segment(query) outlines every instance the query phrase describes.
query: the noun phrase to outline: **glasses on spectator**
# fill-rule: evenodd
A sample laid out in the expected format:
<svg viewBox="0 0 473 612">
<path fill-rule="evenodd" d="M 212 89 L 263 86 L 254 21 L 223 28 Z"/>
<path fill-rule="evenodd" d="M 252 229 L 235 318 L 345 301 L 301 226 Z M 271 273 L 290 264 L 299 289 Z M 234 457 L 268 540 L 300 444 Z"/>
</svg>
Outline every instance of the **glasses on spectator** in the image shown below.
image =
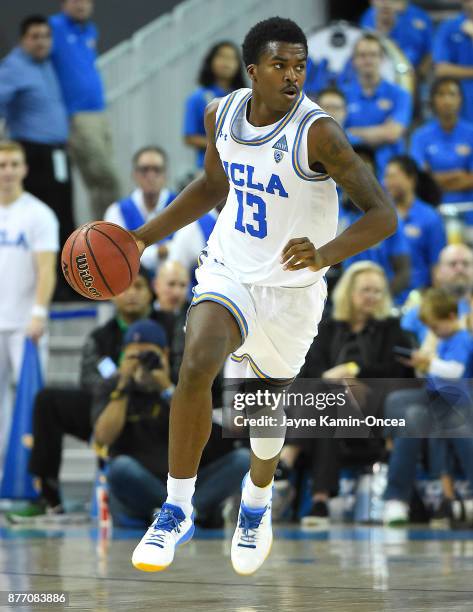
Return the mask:
<svg viewBox="0 0 473 612">
<path fill-rule="evenodd" d="M 152 172 L 158 175 L 162 174 L 166 171 L 164 166 L 152 165 L 140 165 L 135 167 L 135 169 L 138 173 L 143 174 L 143 175 L 149 173 L 147 172 Z"/>
</svg>

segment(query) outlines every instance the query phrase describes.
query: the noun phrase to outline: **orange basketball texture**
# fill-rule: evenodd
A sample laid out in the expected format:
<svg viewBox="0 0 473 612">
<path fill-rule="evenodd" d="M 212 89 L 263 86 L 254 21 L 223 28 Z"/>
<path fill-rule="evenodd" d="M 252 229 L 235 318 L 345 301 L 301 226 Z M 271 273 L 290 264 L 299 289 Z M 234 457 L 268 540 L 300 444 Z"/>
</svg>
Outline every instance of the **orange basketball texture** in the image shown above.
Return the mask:
<svg viewBox="0 0 473 612">
<path fill-rule="evenodd" d="M 128 288 L 137 276 L 140 264 L 139 252 L 134 239 L 128 231 L 118 225 L 103 221 L 96 221 L 82 225 L 70 235 L 62 250 L 62 268 L 65 278 L 72 288 L 82 296 L 95 300 L 106 300 L 120 294 Z"/>
</svg>

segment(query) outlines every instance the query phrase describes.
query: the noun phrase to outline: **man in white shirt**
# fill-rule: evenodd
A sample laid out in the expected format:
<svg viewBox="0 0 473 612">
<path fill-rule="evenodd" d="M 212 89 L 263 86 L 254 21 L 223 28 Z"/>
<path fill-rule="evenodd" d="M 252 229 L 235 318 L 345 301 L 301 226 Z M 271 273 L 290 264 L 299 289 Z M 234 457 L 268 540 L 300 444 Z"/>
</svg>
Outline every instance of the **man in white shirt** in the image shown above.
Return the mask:
<svg viewBox="0 0 473 612">
<path fill-rule="evenodd" d="M 0 146 L 0 275 L 5 284 L 0 301 L 0 471 L 3 464 L 3 455 L 10 428 L 12 404 L 11 384 L 16 382 L 21 367 L 25 337 L 29 336 L 44 349 L 42 338 L 46 330 L 48 309 L 56 281 L 56 258 L 59 247 L 59 226 L 56 216 L 48 206 L 23 189 L 23 181 L 28 171 L 23 148 L 16 142 L 2 142 Z"/>
<path fill-rule="evenodd" d="M 194 271 L 198 263 L 198 256 L 204 248 L 213 229 L 217 220 L 218 214 L 217 209 L 214 209 L 196 221 L 182 228 L 175 233 L 169 248 L 169 261 L 179 261 L 189 272 L 192 278 L 192 285 L 194 285 Z"/>
<path fill-rule="evenodd" d="M 109 206 L 105 213 L 104 220 L 110 222 L 115 223 L 131 231 L 139 227 L 156 216 L 163 209 L 171 203 L 175 196 L 166 186 L 167 174 L 167 156 L 164 150 L 157 146 L 147 146 L 138 150 L 134 155 L 132 160 L 133 166 L 133 179 L 137 187 L 130 195 Z M 153 275 L 157 265 L 167 257 L 168 251 L 166 244 L 172 237 L 168 237 L 166 240 L 147 248 L 141 258 L 142 263 Z"/>
</svg>

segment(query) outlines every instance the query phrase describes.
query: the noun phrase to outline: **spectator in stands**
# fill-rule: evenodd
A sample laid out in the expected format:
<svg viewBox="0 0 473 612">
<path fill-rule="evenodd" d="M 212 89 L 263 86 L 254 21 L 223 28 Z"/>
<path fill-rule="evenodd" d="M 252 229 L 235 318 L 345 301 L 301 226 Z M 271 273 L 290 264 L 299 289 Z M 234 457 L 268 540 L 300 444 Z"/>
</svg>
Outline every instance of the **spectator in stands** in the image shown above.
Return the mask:
<svg viewBox="0 0 473 612">
<path fill-rule="evenodd" d="M 419 389 L 407 389 L 396 391 L 389 395 L 386 402 L 386 418 L 406 419 L 404 431 L 400 429 L 395 440 L 389 463 L 388 479 L 385 496 L 384 522 L 389 525 L 408 521 L 409 503 L 415 479 L 417 462 L 421 450 L 422 438 L 431 434 L 437 436 L 455 433 L 456 437 L 449 440 L 453 447 L 473 492 L 473 446 L 471 410 L 472 402 L 467 384 L 451 382 L 463 378 L 473 350 L 473 341 L 470 333 L 462 328 L 457 299 L 444 290 L 430 289 L 424 295 L 420 310 L 420 318 L 436 337 L 438 341 L 435 351 L 416 350 L 409 359 L 403 359 L 404 363 L 413 367 L 427 377 L 427 385 Z M 440 507 L 445 519 L 454 515 L 451 506 L 453 499 L 445 499 Z M 408 435 L 416 435 L 420 437 L 401 437 L 404 432 Z M 442 450 L 443 443 L 437 449 Z"/>
<path fill-rule="evenodd" d="M 340 279 L 333 293 L 334 310 L 332 318 L 321 323 L 318 334 L 308 352 L 305 363 L 299 374 L 300 378 L 323 379 L 327 381 L 345 379 L 396 378 L 413 377 L 412 369 L 398 362 L 393 351 L 394 346 L 411 347 L 410 339 L 401 328 L 398 319 L 390 316 L 391 302 L 387 279 L 381 267 L 372 262 L 364 261 L 353 264 Z M 304 440 L 296 448 L 290 443 L 285 445 L 280 460 L 290 467 L 294 466 L 296 458 L 302 450 L 313 459 L 313 507 L 310 515 L 303 520 L 304 525 L 314 525 L 328 518 L 328 498 L 338 491 L 337 440 L 326 437 L 313 440 Z M 370 414 L 376 414 L 378 408 L 382 406 L 381 398 L 376 398 L 372 395 L 370 399 Z"/>
<path fill-rule="evenodd" d="M 385 167 L 391 157 L 404 151 L 403 137 L 410 123 L 412 116 L 412 100 L 410 94 L 399 86 L 383 79 L 381 75 L 381 64 L 384 52 L 382 45 L 378 38 L 369 32 L 360 37 L 354 48 L 353 61 L 356 74 L 354 80 L 341 83 L 341 88 L 347 98 L 348 114 L 345 126 L 351 136 L 359 138 L 361 142 L 374 148 L 376 152 L 376 163 L 379 175 L 383 175 Z"/>
<path fill-rule="evenodd" d="M 21 143 L 25 151 L 29 171 L 24 182 L 25 189 L 53 209 L 60 222 L 60 240 L 62 245 L 74 229 L 70 170 L 66 147 L 69 135 L 69 122 L 61 90 L 50 56 L 52 40 L 50 27 L 45 17 L 37 15 L 26 17 L 21 23 L 19 45 L 10 52 L 0 65 L 0 116 L 4 118 L 10 138 Z"/>
<path fill-rule="evenodd" d="M 411 142 L 411 154 L 420 167 L 431 172 L 442 190 L 444 203 L 450 203 L 473 202 L 473 124 L 460 118 L 460 110 L 462 102 L 462 91 L 459 83 L 454 77 L 439 77 L 432 85 L 431 94 L 431 104 L 435 117 L 413 132 Z M 469 225 L 473 225 L 473 211 L 465 213 L 465 219 Z"/>
<path fill-rule="evenodd" d="M 175 233 L 169 249 L 169 259 L 172 261 L 179 261 L 186 269 L 191 277 L 190 290 L 196 285 L 195 270 L 200 261 L 198 258 L 207 256 L 204 251 L 218 217 L 218 210 L 217 208 L 202 216 L 201 218 L 179 230 Z"/>
<path fill-rule="evenodd" d="M 360 261 L 371 261 L 381 266 L 389 281 L 392 295 L 396 303 L 402 303 L 411 278 L 411 261 L 409 245 L 403 231 L 402 224 L 399 225 L 395 233 L 377 245 L 345 260 L 342 264 L 342 268 L 346 270 L 354 263 Z M 339 231 L 343 231 L 349 226 L 361 218 L 362 214 L 357 206 L 342 193 L 341 204 L 339 211 Z M 376 174 L 375 156 L 373 150 L 365 145 L 354 145 L 355 151 L 372 170 Z"/>
<path fill-rule="evenodd" d="M 317 98 L 317 102 L 322 109 L 332 116 L 335 121 L 342 127 L 345 127 L 345 124 L 347 116 L 347 109 L 346 98 L 342 91 L 334 87 L 328 87 L 320 91 Z"/>
<path fill-rule="evenodd" d="M 63 435 L 67 434 L 88 443 L 92 435 L 91 406 L 93 393 L 99 393 L 101 388 L 117 371 L 124 334 L 130 325 L 144 317 L 153 316 L 151 305 L 153 295 L 148 275 L 143 267 L 132 284 L 124 293 L 113 299 L 115 314 L 109 321 L 92 332 L 86 340 L 82 350 L 80 373 L 80 384 L 78 389 L 64 388 L 44 388 L 36 397 L 33 413 L 33 434 L 34 442 L 29 465 L 29 472 L 37 479 L 40 495 L 39 499 L 22 510 L 7 515 L 8 520 L 13 523 L 21 523 L 46 514 L 60 514 L 64 512 L 59 485 L 59 476 L 62 454 Z"/>
<path fill-rule="evenodd" d="M 128 196 L 110 205 L 106 210 L 104 220 L 115 223 L 131 231 L 139 227 L 156 216 L 171 203 L 176 195 L 166 186 L 167 178 L 167 168 L 168 160 L 166 152 L 158 146 L 153 145 L 141 147 L 132 157 L 133 171 L 132 177 L 136 185 L 135 190 Z M 158 244 L 148 247 L 144 252 L 141 259 L 142 263 L 153 275 L 158 265 L 168 256 L 168 242 L 171 237 Z"/>
<path fill-rule="evenodd" d="M 12 408 L 11 386 L 19 377 L 26 335 L 39 345 L 44 367 L 46 350 L 45 337 L 49 306 L 56 281 L 56 255 L 59 248 L 58 221 L 51 209 L 42 202 L 23 189 L 23 181 L 28 171 L 23 148 L 16 142 L 2 142 L 0 146 L 0 273 L 6 284 L 0 302 L 0 470 L 3 464 L 4 447 L 9 434 Z"/>
<path fill-rule="evenodd" d="M 439 262 L 434 274 L 433 283 L 435 287 L 443 289 L 458 300 L 458 308 L 459 314 L 464 320 L 471 310 L 471 301 L 473 289 L 473 251 L 464 244 L 446 246 L 439 255 Z M 427 328 L 419 316 L 419 305 L 407 310 L 402 319 L 402 328 L 415 336 L 419 345 L 423 344 L 427 337 Z"/>
<path fill-rule="evenodd" d="M 431 276 L 433 268 L 437 263 L 441 250 L 446 246 L 446 238 L 443 220 L 433 207 L 416 197 L 416 192 L 420 180 L 433 180 L 427 174 L 420 175 L 415 162 L 407 156 L 398 156 L 391 159 L 387 166 L 384 180 L 386 188 L 396 207 L 399 216 L 402 221 L 401 226 L 408 244 L 412 263 L 410 284 L 407 290 L 427 288 L 431 285 Z M 408 290 L 400 300 L 404 301 L 407 296 Z"/>
<path fill-rule="evenodd" d="M 184 137 L 185 143 L 196 151 L 196 166 L 202 169 L 206 145 L 206 139 L 204 123 L 204 115 L 205 107 L 216 97 L 223 97 L 235 90 L 245 86 L 243 66 L 239 50 L 235 44 L 224 40 L 212 46 L 203 60 L 198 79 L 200 87 L 187 98 L 185 109 L 184 124 Z"/>
<path fill-rule="evenodd" d="M 70 150 L 73 160 L 77 165 L 89 191 L 93 214 L 96 219 L 101 219 L 107 206 L 118 199 L 119 185 L 113 164 L 113 154 L 110 129 L 105 113 L 105 99 L 102 80 L 96 65 L 97 55 L 96 47 L 98 36 L 97 29 L 90 19 L 93 9 L 93 0 L 62 0 L 62 11 L 50 18 L 53 40 L 52 58 L 62 89 L 67 110 L 71 120 Z"/>
<path fill-rule="evenodd" d="M 433 35 L 433 25 L 429 15 L 419 7 L 406 0 L 371 0 L 371 7 L 366 10 L 360 21 L 360 26 L 367 29 L 373 30 L 380 34 L 388 37 L 396 43 L 399 48 L 403 51 L 415 69 L 420 69 L 421 74 L 425 74 L 425 69 L 430 63 L 430 58 Z"/>
<path fill-rule="evenodd" d="M 189 306 L 188 295 L 190 285 L 188 272 L 180 262 L 174 261 L 167 261 L 159 269 L 153 284 L 156 297 L 154 305 L 155 320 L 161 324 L 166 331 L 170 349 L 171 380 L 176 384 L 183 353 L 185 340 L 184 331 L 187 311 Z"/>
<path fill-rule="evenodd" d="M 461 81 L 463 96 L 462 117 L 467 120 L 473 122 L 473 0 L 462 0 L 464 12 L 458 16 L 446 21 L 439 26 L 434 39 L 433 54 L 436 76 L 441 77 L 447 76 Z"/>
<path fill-rule="evenodd" d="M 136 519 L 142 524 L 148 524 L 153 511 L 164 503 L 166 496 L 166 478 L 168 470 L 168 433 L 169 405 L 173 390 L 167 354 L 168 349 L 164 329 L 153 321 L 142 320 L 129 327 L 125 335 L 123 356 L 118 373 L 97 400 L 94 410 L 95 416 L 94 438 L 97 444 L 108 447 L 109 462 L 108 475 L 113 520 L 116 525 L 126 524 L 127 519 Z M 249 466 L 249 449 L 238 449 L 225 454 L 215 461 L 202 467 L 199 471 L 199 482 L 194 497 L 194 505 L 201 525 L 222 526 L 221 510 L 224 500 L 239 491 L 241 480 Z"/>
</svg>

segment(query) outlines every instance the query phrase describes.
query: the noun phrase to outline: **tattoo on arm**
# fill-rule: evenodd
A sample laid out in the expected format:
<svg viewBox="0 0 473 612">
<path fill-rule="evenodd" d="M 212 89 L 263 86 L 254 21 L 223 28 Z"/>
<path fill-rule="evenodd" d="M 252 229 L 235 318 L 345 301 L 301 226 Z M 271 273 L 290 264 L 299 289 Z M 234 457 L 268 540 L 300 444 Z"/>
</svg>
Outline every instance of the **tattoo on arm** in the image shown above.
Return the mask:
<svg viewBox="0 0 473 612">
<path fill-rule="evenodd" d="M 378 182 L 369 168 L 354 152 L 343 131 L 333 119 L 323 118 L 313 123 L 309 131 L 309 138 L 308 142 L 310 167 L 315 167 L 317 163 L 322 164 L 327 172 L 334 180 L 348 195 L 358 207 L 365 211 L 375 206 L 389 205 L 386 197 Z"/>
</svg>

